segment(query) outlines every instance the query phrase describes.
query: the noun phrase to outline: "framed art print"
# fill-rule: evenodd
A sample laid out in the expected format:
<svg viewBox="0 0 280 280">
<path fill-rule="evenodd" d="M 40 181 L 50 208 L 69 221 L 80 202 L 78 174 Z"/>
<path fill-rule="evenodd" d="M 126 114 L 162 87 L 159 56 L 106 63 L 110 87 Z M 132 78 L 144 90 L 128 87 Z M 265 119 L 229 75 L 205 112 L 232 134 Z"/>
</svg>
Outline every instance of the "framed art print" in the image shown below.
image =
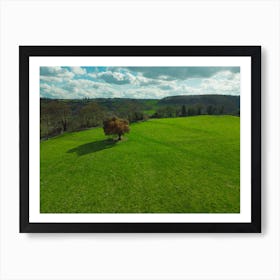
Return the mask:
<svg viewBox="0 0 280 280">
<path fill-rule="evenodd" d="M 20 103 L 20 232 L 261 232 L 261 46 L 19 46 Z"/>
</svg>

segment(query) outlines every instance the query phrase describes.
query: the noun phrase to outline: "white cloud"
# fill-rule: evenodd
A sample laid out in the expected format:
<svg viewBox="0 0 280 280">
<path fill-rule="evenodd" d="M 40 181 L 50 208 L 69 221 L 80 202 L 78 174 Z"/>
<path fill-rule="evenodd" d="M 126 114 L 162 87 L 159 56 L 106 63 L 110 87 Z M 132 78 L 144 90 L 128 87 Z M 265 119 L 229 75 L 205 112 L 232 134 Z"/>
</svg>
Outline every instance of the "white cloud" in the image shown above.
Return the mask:
<svg viewBox="0 0 280 280">
<path fill-rule="evenodd" d="M 41 82 L 55 83 L 59 83 L 63 82 L 64 79 L 59 77 L 49 76 L 41 76 L 40 79 Z"/>
<path fill-rule="evenodd" d="M 76 75 L 83 75 L 87 74 L 87 72 L 85 68 L 79 67 L 70 67 L 72 73 L 74 73 Z"/>
<path fill-rule="evenodd" d="M 234 73 L 222 72 L 210 78 L 202 80 L 201 89 L 206 92 L 204 93 L 207 94 L 207 93 L 214 94 L 233 94 L 237 95 L 240 94 L 240 74 L 238 73 Z"/>
<path fill-rule="evenodd" d="M 213 94 L 239 94 L 240 80 L 240 73 L 227 69 L 217 72 L 210 77 L 186 79 L 187 80 L 177 79 L 170 80 L 166 75 L 159 75 L 155 78 L 146 76 L 141 72 L 135 72 L 131 71 L 127 68 L 108 68 L 102 72 L 96 72 L 88 73 L 86 69 L 81 67 L 41 67 L 40 75 L 41 81 L 41 96 L 53 98 L 82 98 L 86 97 L 91 98 L 103 97 L 148 98 L 162 98 L 167 96 L 182 95 Z M 93 70 L 98 71 L 98 69 Z"/>
<path fill-rule="evenodd" d="M 132 75 L 127 75 L 123 73 L 118 72 L 106 71 L 105 72 L 93 73 L 89 74 L 89 76 L 96 79 L 100 79 L 110 84 L 119 84 L 117 85 L 127 84 L 131 83 Z"/>
<path fill-rule="evenodd" d="M 45 83 L 41 83 L 40 88 L 40 95 L 41 97 L 56 98 L 69 98 L 68 95 L 69 97 L 68 91 L 65 90 L 54 85 L 50 85 Z"/>
<path fill-rule="evenodd" d="M 50 77 L 62 78 L 66 79 L 70 79 L 74 77 L 74 73 L 71 72 L 67 69 L 62 67 L 56 66 L 58 67 L 40 67 L 40 76 L 43 77 L 47 76 Z"/>
<path fill-rule="evenodd" d="M 69 80 L 66 82 L 56 84 L 52 84 L 41 82 L 40 89 L 41 97 L 69 99 L 83 98 L 88 97 L 88 98 L 109 97 L 118 97 L 119 91 L 114 89 L 111 85 L 104 83 L 97 82 L 85 79 L 76 79 L 72 80 Z"/>
</svg>

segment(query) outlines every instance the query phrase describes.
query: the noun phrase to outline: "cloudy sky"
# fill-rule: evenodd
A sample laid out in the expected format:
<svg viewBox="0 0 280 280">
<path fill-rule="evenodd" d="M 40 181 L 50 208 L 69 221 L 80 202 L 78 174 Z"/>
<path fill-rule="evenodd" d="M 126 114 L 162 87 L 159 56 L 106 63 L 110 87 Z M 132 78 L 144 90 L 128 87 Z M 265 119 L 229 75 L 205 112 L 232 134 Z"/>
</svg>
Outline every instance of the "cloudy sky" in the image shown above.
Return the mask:
<svg viewBox="0 0 280 280">
<path fill-rule="evenodd" d="M 151 98 L 159 99 L 167 96 L 182 95 L 212 94 L 233 95 L 240 95 L 240 67 L 40 67 L 40 96 L 47 98 L 69 99 L 86 98 L 99 98 L 97 97 L 110 98 L 116 97 L 123 98 Z"/>
</svg>

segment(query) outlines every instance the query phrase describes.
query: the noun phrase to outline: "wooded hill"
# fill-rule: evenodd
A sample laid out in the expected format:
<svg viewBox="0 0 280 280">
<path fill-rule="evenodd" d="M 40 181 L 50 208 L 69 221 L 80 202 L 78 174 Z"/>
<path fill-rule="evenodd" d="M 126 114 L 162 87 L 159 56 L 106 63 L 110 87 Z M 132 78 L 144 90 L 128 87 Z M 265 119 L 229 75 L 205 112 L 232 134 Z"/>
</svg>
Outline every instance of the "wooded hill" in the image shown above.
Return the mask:
<svg viewBox="0 0 280 280">
<path fill-rule="evenodd" d="M 41 98 L 40 105 L 41 138 L 47 138 L 61 133 L 65 131 L 72 131 L 95 127 L 102 126 L 103 120 L 109 117 L 115 116 L 129 120 L 129 122 L 133 122 L 145 120 L 149 118 L 166 118 L 181 117 L 199 115 L 234 115 L 239 116 L 240 108 L 240 96 L 214 95 L 184 95 L 182 96 L 176 96 L 166 97 L 162 99 L 139 99 L 117 98 L 74 99 L 51 99 Z"/>
<path fill-rule="evenodd" d="M 195 95 L 187 96 L 183 95 L 185 96 L 173 96 L 164 98 L 158 101 L 158 105 L 162 106 L 165 105 L 181 105 L 192 106 L 197 105 L 201 105 L 205 107 L 206 108 L 210 105 L 218 107 L 224 107 L 224 113 L 227 114 L 234 114 L 234 115 L 239 111 L 240 107 L 240 96 L 220 95 Z"/>
</svg>

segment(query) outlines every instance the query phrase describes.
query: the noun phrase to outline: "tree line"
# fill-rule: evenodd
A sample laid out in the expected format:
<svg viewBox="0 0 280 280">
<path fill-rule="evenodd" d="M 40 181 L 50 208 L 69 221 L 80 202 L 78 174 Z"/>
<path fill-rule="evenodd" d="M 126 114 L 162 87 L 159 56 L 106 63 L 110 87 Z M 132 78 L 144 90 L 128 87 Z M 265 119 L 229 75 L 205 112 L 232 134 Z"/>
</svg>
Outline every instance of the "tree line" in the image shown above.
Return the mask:
<svg viewBox="0 0 280 280">
<path fill-rule="evenodd" d="M 194 116 L 207 114 L 210 115 L 218 115 L 227 114 L 224 109 L 224 105 L 210 104 L 206 105 L 202 104 L 186 105 L 188 104 L 179 105 L 151 105 L 149 100 L 145 101 L 131 100 L 108 99 L 96 100 L 85 99 L 81 100 L 63 100 L 41 99 L 40 106 L 40 135 L 41 139 L 46 139 L 60 134 L 66 132 L 77 131 L 94 127 L 100 127 L 104 125 L 104 121 L 115 117 L 121 119 L 126 120 L 130 123 L 147 120 L 149 118 L 168 118 Z M 148 115 L 144 110 L 150 110 L 152 106 L 154 106 L 152 111 Z M 239 116 L 239 111 L 234 114 Z"/>
<path fill-rule="evenodd" d="M 224 110 L 224 106 L 222 105 L 214 105 L 210 104 L 206 106 L 199 104 L 188 106 L 184 104 L 185 105 L 179 106 L 163 106 L 156 110 L 156 112 L 151 116 L 154 118 L 164 118 L 181 117 L 203 115 L 207 114 L 208 115 L 222 115 L 225 113 Z M 238 115 L 238 112 L 235 114 Z"/>
<path fill-rule="evenodd" d="M 93 101 L 86 101 L 84 100 L 77 105 L 64 100 L 41 100 L 40 107 L 40 138 L 47 138 L 58 135 L 64 132 L 78 131 L 81 130 L 94 127 L 99 127 L 103 125 L 104 120 L 114 117 L 125 119 L 129 122 L 143 121 L 149 117 L 133 105 L 129 106 L 127 104 L 113 109 L 109 109 Z"/>
</svg>

